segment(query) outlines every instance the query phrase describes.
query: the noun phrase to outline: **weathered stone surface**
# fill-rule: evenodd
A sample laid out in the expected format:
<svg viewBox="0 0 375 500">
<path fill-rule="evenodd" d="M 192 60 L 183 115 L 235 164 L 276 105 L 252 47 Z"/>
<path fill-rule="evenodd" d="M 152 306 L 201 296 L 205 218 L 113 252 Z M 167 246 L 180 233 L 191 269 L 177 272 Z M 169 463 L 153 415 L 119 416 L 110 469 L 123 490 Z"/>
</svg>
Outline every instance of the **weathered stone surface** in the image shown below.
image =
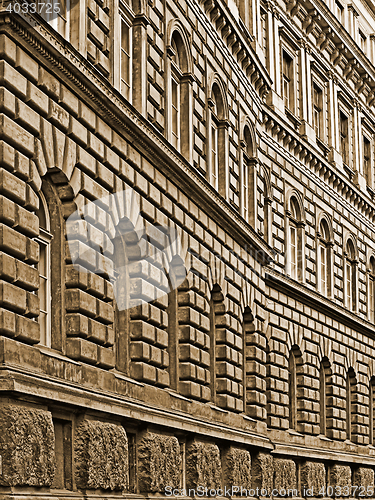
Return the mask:
<svg viewBox="0 0 375 500">
<path fill-rule="evenodd" d="M 326 482 L 326 469 L 324 463 L 312 462 L 307 462 L 302 465 L 301 470 L 301 484 L 302 488 L 307 489 L 312 489 L 314 493 L 314 496 L 316 496 L 318 491 L 325 490 Z"/>
<path fill-rule="evenodd" d="M 194 442 L 187 448 L 186 471 L 186 480 L 188 488 L 195 488 L 199 486 L 216 489 L 221 487 L 221 479 L 222 471 L 219 447 L 214 444 L 198 442 Z"/>
<path fill-rule="evenodd" d="M 353 484 L 358 487 L 363 486 L 365 489 L 367 493 L 367 487 L 373 488 L 374 486 L 374 470 L 370 468 L 363 467 L 359 467 L 361 468 L 356 469 L 353 476 Z"/>
<path fill-rule="evenodd" d="M 5 486 L 27 485 L 32 486 L 51 486 L 55 471 L 54 444 L 54 434 L 51 413 L 42 410 L 12 405 L 0 406 L 0 454 L 2 458 L 2 473 L 0 477 L 0 485 Z"/>
<path fill-rule="evenodd" d="M 351 488 L 351 470 L 350 466 L 343 465 L 339 465 L 335 464 L 331 469 L 330 474 L 330 485 L 334 487 L 338 487 L 342 488 L 347 487 Z"/>
<path fill-rule="evenodd" d="M 285 459 L 274 459 L 274 488 L 278 490 L 285 489 L 285 490 L 297 488 L 296 465 L 293 460 Z"/>
<path fill-rule="evenodd" d="M 225 484 L 229 486 L 239 486 L 247 489 L 251 489 L 251 454 L 246 450 L 230 446 L 223 455 L 223 465 L 225 481 Z"/>
<path fill-rule="evenodd" d="M 99 421 L 85 420 L 77 428 L 74 445 L 76 473 L 76 483 L 78 488 L 88 489 L 122 490 L 128 488 L 128 443 L 125 430 L 119 425 Z"/>
<path fill-rule="evenodd" d="M 270 454 L 263 453 L 259 453 L 253 461 L 252 464 L 252 473 L 253 487 L 257 488 L 264 489 L 271 491 L 273 487 L 273 477 L 274 473 L 273 458 Z"/>
<path fill-rule="evenodd" d="M 177 438 L 172 436 L 168 436 L 147 432 L 142 439 L 138 450 L 139 466 L 139 485 L 141 491 L 154 492 L 164 492 L 165 486 L 179 487 L 181 471 L 181 462 L 180 447 Z"/>
</svg>

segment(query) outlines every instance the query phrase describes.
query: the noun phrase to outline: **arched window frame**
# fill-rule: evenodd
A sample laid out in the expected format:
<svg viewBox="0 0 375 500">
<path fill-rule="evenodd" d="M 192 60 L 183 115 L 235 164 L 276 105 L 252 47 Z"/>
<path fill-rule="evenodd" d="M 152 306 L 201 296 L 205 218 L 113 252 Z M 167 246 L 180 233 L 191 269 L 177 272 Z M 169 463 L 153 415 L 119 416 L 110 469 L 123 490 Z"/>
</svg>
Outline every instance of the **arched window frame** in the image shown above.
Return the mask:
<svg viewBox="0 0 375 500">
<path fill-rule="evenodd" d="M 305 257 L 304 252 L 305 230 L 305 219 L 302 201 L 298 193 L 293 190 L 287 199 L 285 227 L 286 265 L 286 274 L 297 281 L 304 282 L 305 280 Z"/>
<path fill-rule="evenodd" d="M 37 266 L 39 274 L 39 288 L 37 294 L 39 298 L 39 309 L 40 311 L 38 320 L 40 327 L 40 344 L 48 347 L 52 347 L 51 328 L 51 243 L 52 239 L 51 228 L 51 219 L 46 199 L 42 191 L 39 192 L 39 208 L 36 212 L 39 218 L 39 235 L 35 239 L 39 245 L 39 261 Z"/>
<path fill-rule="evenodd" d="M 229 126 L 228 113 L 228 107 L 225 95 L 226 95 L 224 84 L 218 76 L 215 74 L 209 89 L 208 102 L 208 121 L 207 125 L 208 137 L 208 179 L 211 185 L 227 200 L 229 199 L 229 179 L 228 156 L 228 130 Z"/>
<path fill-rule="evenodd" d="M 187 161 L 191 162 L 192 158 L 192 141 L 193 135 L 192 131 L 193 127 L 192 122 L 192 85 L 193 81 L 192 68 L 192 59 L 189 40 L 188 36 L 182 24 L 179 20 L 175 19 L 168 24 L 168 35 L 169 44 L 167 47 L 167 67 L 166 76 L 167 80 L 166 84 L 167 92 L 167 138 L 171 143 L 182 155 Z"/>
<path fill-rule="evenodd" d="M 326 217 L 322 217 L 319 222 L 317 234 L 317 287 L 319 292 L 325 296 L 332 297 L 333 292 L 332 288 L 333 284 L 333 239 L 331 227 Z"/>
<path fill-rule="evenodd" d="M 368 303 L 367 307 L 368 313 L 368 320 L 375 324 L 375 255 L 371 255 L 369 262 L 367 276 L 367 286 L 368 294 L 367 292 L 368 299 Z"/>
<path fill-rule="evenodd" d="M 357 275 L 358 260 L 357 257 L 357 249 L 354 237 L 350 236 L 346 242 L 344 253 L 344 304 L 346 308 L 354 312 L 358 311 Z"/>
</svg>

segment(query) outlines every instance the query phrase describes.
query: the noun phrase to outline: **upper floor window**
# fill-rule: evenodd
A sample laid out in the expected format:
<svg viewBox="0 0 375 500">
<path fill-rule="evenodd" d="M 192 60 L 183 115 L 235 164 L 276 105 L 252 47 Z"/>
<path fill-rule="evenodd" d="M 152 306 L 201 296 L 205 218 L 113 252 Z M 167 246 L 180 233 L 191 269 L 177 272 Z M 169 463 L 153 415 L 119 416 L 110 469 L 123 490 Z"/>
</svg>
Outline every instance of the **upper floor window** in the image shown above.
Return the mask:
<svg viewBox="0 0 375 500">
<path fill-rule="evenodd" d="M 224 95 L 224 88 L 220 80 L 215 80 L 212 86 L 211 93 L 209 100 L 209 107 L 208 136 L 209 144 L 208 148 L 209 152 L 209 180 L 212 186 L 222 195 L 227 198 L 226 172 L 227 166 L 227 107 Z"/>
<path fill-rule="evenodd" d="M 172 143 L 179 150 L 180 140 L 180 87 L 179 82 L 180 78 L 179 61 L 178 53 L 176 44 L 175 39 L 172 38 L 171 46 L 174 53 L 172 57 L 172 61 L 171 92 L 171 121 Z"/>
<path fill-rule="evenodd" d="M 39 246 L 39 261 L 38 265 L 39 279 L 39 288 L 38 292 L 40 313 L 39 314 L 40 336 L 40 343 L 51 348 L 51 326 L 50 322 L 51 306 L 51 281 L 50 277 L 51 263 L 51 256 L 50 245 L 52 238 L 49 212 L 46 200 L 42 192 L 39 193 L 39 209 L 37 212 L 39 219 L 39 235 L 37 239 Z"/>
<path fill-rule="evenodd" d="M 369 265 L 368 274 L 368 317 L 370 321 L 375 322 L 375 257 L 371 256 Z"/>
<path fill-rule="evenodd" d="M 317 84 L 313 83 L 313 124 L 315 132 L 317 138 L 321 138 L 322 134 L 323 122 L 323 92 L 321 88 Z"/>
<path fill-rule="evenodd" d="M 283 95 L 284 103 L 285 107 L 291 111 L 294 111 L 294 106 L 293 102 L 294 98 L 293 83 L 293 58 L 283 49 L 282 56 L 282 61 L 283 83 Z"/>
<path fill-rule="evenodd" d="M 366 35 L 360 30 L 359 31 L 359 43 L 361 50 L 365 53 L 366 53 L 367 39 Z"/>
<path fill-rule="evenodd" d="M 350 310 L 356 311 L 357 293 L 357 283 L 356 274 L 357 270 L 356 253 L 355 247 L 353 242 L 350 238 L 347 242 L 345 254 L 345 266 L 344 270 L 345 278 L 345 306 Z"/>
<path fill-rule="evenodd" d="M 336 1 L 335 4 L 335 14 L 340 23 L 343 24 L 344 22 L 344 8 L 342 4 L 340 2 Z"/>
<path fill-rule="evenodd" d="M 349 163 L 349 138 L 348 134 L 349 126 L 349 118 L 344 112 L 340 110 L 339 115 L 339 126 L 340 142 L 339 147 L 344 163 L 347 164 Z"/>
<path fill-rule="evenodd" d="M 363 138 L 363 169 L 367 184 L 371 186 L 372 182 L 371 159 L 371 143 L 369 139 L 364 135 Z"/>
<path fill-rule="evenodd" d="M 121 93 L 127 100 L 131 101 L 131 92 L 132 84 L 131 86 L 132 70 L 132 44 L 131 27 L 129 22 L 124 19 L 124 17 L 121 17 L 121 52 L 120 65 Z"/>
<path fill-rule="evenodd" d="M 327 296 L 331 296 L 332 268 L 331 244 L 331 240 L 329 228 L 327 221 L 323 218 L 319 226 L 318 239 L 318 253 L 317 257 L 318 263 L 318 289 L 323 295 Z"/>
<path fill-rule="evenodd" d="M 41 0 L 37 0 L 38 7 L 37 11 L 62 37 L 69 41 L 69 22 L 70 0 L 53 0 L 49 3 L 45 3 Z"/>
<path fill-rule="evenodd" d="M 168 108 L 167 119 L 167 136 L 172 145 L 190 162 L 192 154 L 192 115 L 191 111 L 192 93 L 191 66 L 191 58 L 188 45 L 188 39 L 182 27 L 178 26 L 178 29 L 172 30 L 170 44 L 168 48 L 169 62 L 167 74 L 169 79 L 167 86 L 168 90 L 167 95 Z"/>
</svg>

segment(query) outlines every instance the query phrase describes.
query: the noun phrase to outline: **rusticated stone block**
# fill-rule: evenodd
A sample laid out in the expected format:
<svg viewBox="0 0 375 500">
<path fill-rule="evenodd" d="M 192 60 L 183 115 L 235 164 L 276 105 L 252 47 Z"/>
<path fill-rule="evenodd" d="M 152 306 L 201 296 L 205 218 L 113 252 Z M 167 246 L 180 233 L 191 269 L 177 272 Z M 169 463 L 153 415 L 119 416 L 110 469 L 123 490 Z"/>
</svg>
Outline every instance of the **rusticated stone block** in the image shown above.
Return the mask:
<svg viewBox="0 0 375 500">
<path fill-rule="evenodd" d="M 311 489 L 314 493 L 315 497 L 320 490 L 325 491 L 326 483 L 326 469 L 324 464 L 315 462 L 307 462 L 301 466 L 301 484 L 302 488 L 307 489 Z"/>
<path fill-rule="evenodd" d="M 76 483 L 78 488 L 86 489 L 123 490 L 128 487 L 128 443 L 125 430 L 119 425 L 98 421 L 84 420 L 77 429 L 74 443 L 76 476 Z"/>
<path fill-rule="evenodd" d="M 274 488 L 280 491 L 282 489 L 289 490 L 297 488 L 296 465 L 293 460 L 285 459 L 274 459 Z"/>
<path fill-rule="evenodd" d="M 351 488 L 351 470 L 350 466 L 342 465 L 335 464 L 330 471 L 330 485 L 334 487 L 342 488 L 347 487 Z"/>
<path fill-rule="evenodd" d="M 193 442 L 188 448 L 187 452 L 186 469 L 186 480 L 188 488 L 194 488 L 201 486 L 211 489 L 217 489 L 221 487 L 221 480 L 222 470 L 220 456 L 220 452 L 218 446 L 214 444 L 198 442 Z"/>
<path fill-rule="evenodd" d="M 32 486 L 51 486 L 55 472 L 54 441 L 54 433 L 52 420 L 50 412 L 41 410 L 12 405 L 0 406 L 0 454 L 2 458 L 2 473 L 0 477 L 0 485 L 5 486 L 27 485 Z"/>
<path fill-rule="evenodd" d="M 363 486 L 367 493 L 367 488 L 374 488 L 374 470 L 370 468 L 363 467 L 359 467 L 361 468 L 356 469 L 353 476 L 353 481 L 354 485 L 359 487 Z"/>
<path fill-rule="evenodd" d="M 140 490 L 146 492 L 164 492 L 165 486 L 170 486 L 175 488 L 179 487 L 181 471 L 181 461 L 180 448 L 177 437 L 168 436 L 147 432 L 143 437 L 140 443 L 138 456 L 139 460 L 139 480 Z"/>
<path fill-rule="evenodd" d="M 224 454 L 223 459 L 223 466 L 224 470 L 225 484 L 230 485 L 240 486 L 246 489 L 251 489 L 251 456 L 249 451 L 231 446 Z"/>
<path fill-rule="evenodd" d="M 271 491 L 273 487 L 274 463 L 273 457 L 269 454 L 263 453 L 259 453 L 253 461 L 252 468 L 252 474 L 253 484 L 255 488 L 264 489 Z"/>
</svg>

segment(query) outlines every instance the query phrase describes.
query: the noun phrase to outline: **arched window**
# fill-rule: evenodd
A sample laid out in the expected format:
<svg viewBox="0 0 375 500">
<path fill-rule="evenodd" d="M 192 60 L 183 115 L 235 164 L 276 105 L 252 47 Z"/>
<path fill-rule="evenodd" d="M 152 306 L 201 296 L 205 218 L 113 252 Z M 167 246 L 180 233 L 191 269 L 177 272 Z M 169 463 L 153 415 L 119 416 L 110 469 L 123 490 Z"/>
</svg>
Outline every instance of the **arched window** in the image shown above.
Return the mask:
<svg viewBox="0 0 375 500">
<path fill-rule="evenodd" d="M 346 439 L 351 441 L 353 437 L 353 425 L 355 417 L 354 399 L 356 384 L 356 379 L 354 369 L 350 368 L 347 373 L 346 382 Z"/>
<path fill-rule="evenodd" d="M 319 388 L 320 410 L 320 434 L 327 435 L 327 413 L 328 405 L 328 390 L 332 382 L 332 375 L 331 371 L 330 364 L 327 358 L 324 358 L 321 362 L 320 366 L 319 375 Z"/>
<path fill-rule="evenodd" d="M 287 255 L 286 270 L 287 274 L 296 280 L 304 281 L 304 223 L 302 220 L 301 208 L 296 196 L 291 196 L 289 203 L 289 210 L 287 210 L 286 239 Z"/>
<path fill-rule="evenodd" d="M 51 263 L 51 244 L 52 236 L 51 231 L 50 214 L 44 194 L 40 191 L 39 196 L 39 208 L 36 213 L 39 218 L 39 235 L 36 239 L 39 245 L 39 260 L 38 264 L 39 280 L 39 287 L 38 292 L 40 313 L 39 314 L 40 336 L 40 344 L 51 347 Z"/>
<path fill-rule="evenodd" d="M 329 227 L 326 220 L 322 219 L 319 226 L 318 236 L 317 267 L 317 277 L 318 289 L 324 296 L 331 296 L 332 276 L 332 261 L 331 250 L 332 246 Z"/>
<path fill-rule="evenodd" d="M 345 305 L 349 310 L 356 311 L 357 309 L 357 275 L 356 277 L 357 269 L 356 252 L 354 244 L 352 239 L 348 239 L 346 246 L 346 250 L 344 254 L 345 266 L 344 265 L 345 293 Z"/>
<path fill-rule="evenodd" d="M 192 117 L 191 108 L 192 94 L 191 65 L 187 39 L 182 27 L 180 27 L 172 32 L 168 51 L 169 58 L 168 111 L 168 138 L 174 147 L 190 162 L 192 155 Z"/>
<path fill-rule="evenodd" d="M 223 90 L 216 80 L 212 86 L 211 95 L 209 101 L 209 121 L 208 125 L 209 161 L 209 182 L 223 197 L 228 198 L 227 187 L 228 184 L 227 179 L 227 127 L 228 125 L 227 120 L 226 103 L 224 100 Z"/>
<path fill-rule="evenodd" d="M 371 256 L 369 265 L 368 274 L 368 317 L 371 322 L 375 322 L 375 257 Z"/>
</svg>

